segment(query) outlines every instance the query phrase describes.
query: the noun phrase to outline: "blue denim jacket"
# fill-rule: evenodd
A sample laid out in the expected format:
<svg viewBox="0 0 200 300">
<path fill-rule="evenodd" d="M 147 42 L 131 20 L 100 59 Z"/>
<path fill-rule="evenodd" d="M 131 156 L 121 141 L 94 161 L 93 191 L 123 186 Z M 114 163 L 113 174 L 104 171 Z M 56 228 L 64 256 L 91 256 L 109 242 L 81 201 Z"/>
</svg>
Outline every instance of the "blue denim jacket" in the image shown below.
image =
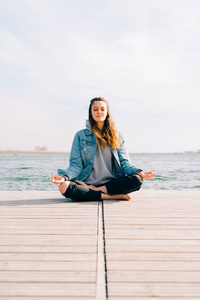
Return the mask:
<svg viewBox="0 0 200 300">
<path fill-rule="evenodd" d="M 77 132 L 74 138 L 70 155 L 69 166 L 66 170 L 58 169 L 58 175 L 63 176 L 67 176 L 71 180 L 78 180 L 83 181 L 87 178 L 91 171 L 93 164 L 95 156 L 97 141 L 96 136 L 91 132 L 89 124 L 89 120 L 86 124 L 86 129 L 81 130 Z M 131 165 L 129 155 L 123 137 L 121 136 L 122 145 L 121 149 L 110 149 L 113 155 L 112 160 L 113 158 L 113 166 L 116 174 L 118 178 L 125 175 L 131 175 L 136 174 L 139 169 Z"/>
</svg>

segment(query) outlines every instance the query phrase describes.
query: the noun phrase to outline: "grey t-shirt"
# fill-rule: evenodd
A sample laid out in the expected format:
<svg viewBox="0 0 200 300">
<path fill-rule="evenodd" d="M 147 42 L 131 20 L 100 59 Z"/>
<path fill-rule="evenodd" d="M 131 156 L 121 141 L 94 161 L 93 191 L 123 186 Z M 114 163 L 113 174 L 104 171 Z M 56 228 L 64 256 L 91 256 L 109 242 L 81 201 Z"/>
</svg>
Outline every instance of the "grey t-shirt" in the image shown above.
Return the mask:
<svg viewBox="0 0 200 300">
<path fill-rule="evenodd" d="M 102 185 L 115 178 L 117 178 L 113 171 L 112 164 L 112 159 L 111 146 L 107 145 L 102 149 L 100 148 L 98 144 L 97 145 L 94 162 L 92 169 L 89 175 L 84 181 L 87 184 L 91 184 L 97 186 Z"/>
</svg>

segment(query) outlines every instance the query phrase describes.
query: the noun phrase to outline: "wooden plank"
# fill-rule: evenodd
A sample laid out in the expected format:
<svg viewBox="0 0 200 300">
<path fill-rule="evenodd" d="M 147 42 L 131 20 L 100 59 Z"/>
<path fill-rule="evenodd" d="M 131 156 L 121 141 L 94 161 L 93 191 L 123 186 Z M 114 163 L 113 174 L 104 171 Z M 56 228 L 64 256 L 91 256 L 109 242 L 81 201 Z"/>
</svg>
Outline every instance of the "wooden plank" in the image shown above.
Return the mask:
<svg viewBox="0 0 200 300">
<path fill-rule="evenodd" d="M 179 204 L 180 208 L 185 205 L 186 206 L 191 204 L 191 209 L 193 205 L 199 205 L 199 194 L 197 194 L 195 198 L 192 198 L 193 191 L 191 191 L 191 195 L 189 195 L 185 197 L 178 197 L 174 194 L 173 196 L 173 191 L 171 191 L 171 195 L 172 199 L 168 199 L 170 198 L 165 193 L 163 196 L 159 196 L 159 194 L 155 191 L 156 192 L 154 196 L 155 197 L 146 197 L 145 195 L 141 196 L 137 195 L 137 197 L 132 197 L 130 201 L 116 200 L 118 201 L 116 204 L 115 200 L 108 200 L 104 201 L 105 205 L 109 208 L 107 209 L 114 210 L 123 205 L 122 209 L 124 209 L 128 207 L 132 207 L 136 208 L 140 207 L 141 208 L 149 207 L 151 209 L 157 209 L 157 207 L 174 206 Z M 183 190 L 182 193 L 184 192 Z"/>
<path fill-rule="evenodd" d="M 83 262 L 81 261 L 88 262 L 96 262 L 96 254 L 74 253 L 69 253 L 65 254 L 61 253 L 34 253 L 28 252 L 30 253 L 1 253 L 0 257 L 0 261 L 63 261 L 67 262 L 70 261 Z"/>
<path fill-rule="evenodd" d="M 80 296 L 76 297 L 68 296 L 50 296 L 44 297 L 46 296 L 39 297 L 41 296 L 27 296 L 26 294 L 26 298 L 18 296 L 6 296 L 6 299 L 5 296 L 0 295 L 0 299 L 7 300 L 82 300 L 80 299 L 87 300 L 96 300 L 96 297 L 94 296 L 89 295 L 85 296 Z"/>
<path fill-rule="evenodd" d="M 3 230 L 0 230 L 0 236 L 7 235 L 7 236 L 16 234 L 19 235 L 38 235 L 36 234 L 43 235 L 96 235 L 97 233 L 97 228 L 93 227 L 84 229 L 84 228 L 81 227 L 76 229 L 71 228 L 67 229 L 64 228 L 46 229 L 38 227 L 39 228 L 29 229 L 24 229 L 18 228 L 12 229 L 8 228 Z"/>
<path fill-rule="evenodd" d="M 200 224 L 198 225 L 183 225 L 163 224 L 142 224 L 138 225 L 132 224 L 120 224 L 122 225 L 116 224 L 106 224 L 106 230 L 127 230 L 125 231 L 132 230 L 130 231 L 137 230 L 200 230 Z M 0 233 L 3 229 L 2 226 L 0 226 Z"/>
<path fill-rule="evenodd" d="M 3 218 L 6 217 L 13 217 L 18 216 L 16 217 L 25 216 L 29 216 L 34 217 L 40 216 L 45 214 L 45 216 L 59 216 L 68 217 L 70 218 L 76 216 L 81 216 L 81 218 L 86 218 L 84 217 L 92 218 L 96 219 L 96 211 L 95 213 L 81 212 L 76 212 L 75 210 L 70 212 L 65 212 L 61 211 L 60 213 L 54 213 L 54 211 L 53 210 L 44 212 L 40 212 L 40 210 L 36 211 L 37 212 L 25 211 L 24 209 L 19 212 L 12 212 L 8 210 L 4 212 L 1 212 L 0 216 Z"/>
<path fill-rule="evenodd" d="M 107 269 L 110 270 L 127 270 L 131 271 L 140 270 L 158 270 L 165 271 L 163 270 L 176 271 L 200 271 L 200 263 L 195 261 L 191 261 L 187 262 L 181 261 L 180 262 L 176 261 L 107 261 Z"/>
<path fill-rule="evenodd" d="M 95 283 L 96 281 L 96 272 L 90 270 L 90 272 L 86 271 L 48 271 L 37 271 L 22 271 L 16 270 L 18 271 L 0 271 L 0 284 L 3 282 L 57 282 L 61 282 L 59 283 L 66 282 L 82 282 L 82 283 L 86 282 L 91 282 Z"/>
<path fill-rule="evenodd" d="M 115 253 L 123 253 L 131 253 L 131 254 L 135 252 L 144 253 L 193 253 L 200 253 L 200 245 L 149 245 L 128 245 L 130 244 L 124 245 L 110 245 L 107 243 L 106 247 L 107 255 Z M 1 251 L 1 246 L 0 248 L 0 253 Z"/>
<path fill-rule="evenodd" d="M 18 200 L 8 201 L 10 200 L 0 201 L 0 207 L 4 209 L 5 208 L 9 208 L 9 210 L 16 209 L 17 212 L 19 208 L 19 210 L 22 209 L 30 209 L 30 210 L 37 207 L 39 211 L 41 209 L 46 209 L 47 211 L 50 207 L 52 211 L 55 209 L 59 209 L 61 210 L 62 208 L 67 211 L 74 210 L 74 212 L 79 211 L 88 212 L 91 208 L 91 211 L 95 211 L 96 213 L 96 205 L 99 204 L 95 201 L 90 203 L 94 205 L 88 205 L 88 203 L 86 202 L 74 202 L 70 205 L 69 203 L 64 203 L 59 201 L 54 203 L 52 198 L 52 202 L 47 200 L 47 201 L 41 198 L 37 200 L 21 200 L 23 201 Z"/>
<path fill-rule="evenodd" d="M 20 206 L 14 207 L 16 206 L 8 207 L 3 206 L 2 208 L 1 206 L 1 214 L 7 214 L 5 213 L 14 214 L 20 214 L 22 213 L 35 214 L 39 213 L 44 214 L 42 213 L 49 214 L 76 214 L 81 215 L 79 214 L 88 215 L 92 215 L 96 216 L 98 214 L 98 210 L 97 207 L 92 206 L 89 210 L 84 207 L 67 207 L 69 206 L 61 207 L 41 207 L 31 206 L 33 207 L 25 206 Z"/>
<path fill-rule="evenodd" d="M 200 253 L 167 253 L 169 252 L 161 253 L 143 253 L 145 252 L 139 253 L 141 252 L 135 253 L 128 253 L 124 252 L 116 253 L 111 253 L 107 252 L 107 261 L 156 261 L 164 261 L 162 260 L 169 261 L 178 261 L 176 262 L 182 261 L 186 262 L 187 261 L 200 261 Z"/>
<path fill-rule="evenodd" d="M 195 202 L 192 202 L 189 197 L 187 203 L 182 200 L 178 201 L 175 198 L 173 202 L 168 201 L 167 199 L 166 202 L 162 199 L 158 199 L 157 201 L 152 201 L 152 199 L 148 199 L 148 201 L 146 204 L 142 199 L 141 201 L 143 202 L 135 202 L 131 200 L 127 203 L 126 201 L 120 202 L 117 204 L 113 203 L 112 206 L 107 203 L 104 201 L 106 209 L 106 213 L 107 215 L 112 214 L 112 212 L 116 213 L 120 213 L 120 211 L 123 215 L 125 212 L 133 213 L 133 211 L 138 213 L 143 212 L 161 212 L 161 211 L 165 212 L 170 212 L 172 208 L 175 208 L 175 211 L 187 212 L 185 211 L 194 212 L 195 210 L 199 211 L 199 203 L 197 199 Z"/>
<path fill-rule="evenodd" d="M 43 247 L 34 245 L 24 246 L 20 245 L 8 246 L 2 246 L 1 244 L 0 249 L 0 253 L 30 253 L 57 253 L 55 254 L 64 253 L 71 253 L 78 254 L 90 253 L 94 253 L 94 255 L 97 251 L 96 245 L 92 246 L 92 245 L 83 246 L 79 245 L 69 246 L 71 245 L 61 246 L 63 245 L 58 246 L 54 245 L 48 246 L 45 245 L 41 246 Z"/>
<path fill-rule="evenodd" d="M 137 238 L 139 239 L 130 239 L 110 238 L 106 238 L 106 245 L 117 245 L 117 246 L 121 245 L 126 246 L 124 245 L 131 246 L 140 245 L 140 246 L 144 245 L 149 246 L 159 245 L 161 246 L 168 245 L 166 246 L 173 245 L 178 246 L 182 245 L 199 246 L 200 244 L 200 240 L 194 239 L 170 239 L 152 239 L 148 238 L 144 239 Z"/>
<path fill-rule="evenodd" d="M 138 207 L 135 205 L 134 204 L 134 209 L 131 210 L 133 211 L 129 211 L 129 215 L 130 215 L 134 212 L 139 214 L 142 213 L 147 212 L 145 213 L 154 212 L 166 212 L 171 213 L 172 209 L 176 211 L 176 208 L 179 212 L 183 213 L 188 212 L 190 213 L 188 214 L 193 213 L 196 211 L 199 212 L 200 209 L 198 204 L 197 206 L 197 204 L 193 206 L 192 204 L 183 206 L 180 202 L 179 206 L 176 202 L 176 204 L 173 203 L 173 204 L 167 206 L 165 205 L 161 205 L 163 206 L 156 205 L 156 207 L 150 206 L 138 206 Z M 133 208 L 133 207 L 131 206 L 128 207 L 123 207 L 120 209 L 119 207 L 111 208 L 113 209 L 108 209 L 106 210 L 106 214 L 107 216 L 111 216 L 113 212 L 120 216 L 126 213 L 127 213 L 128 209 L 126 208 Z M 18 211 L 19 210 L 15 211 L 18 212 Z"/>
<path fill-rule="evenodd" d="M 96 297 L 94 296 L 89 295 L 85 296 L 77 296 L 79 297 L 70 296 L 64 295 L 66 296 L 46 296 L 48 297 L 44 296 L 40 297 L 41 296 L 27 296 L 26 294 L 26 298 L 19 296 L 21 297 L 15 296 L 6 296 L 6 299 L 5 296 L 0 296 L 0 299 L 7 300 L 82 300 L 80 299 L 87 300 L 96 300 Z"/>
<path fill-rule="evenodd" d="M 160 229 L 154 230 L 120 230 L 106 229 L 106 233 L 105 234 L 106 238 L 113 238 L 128 239 L 139 239 L 137 238 L 144 239 L 186 239 L 199 239 L 200 235 L 200 230 L 158 230 Z"/>
<path fill-rule="evenodd" d="M 109 296 L 108 300 L 132 300 L 130 299 L 139 300 L 152 300 L 153 297 L 151 295 L 150 297 L 138 296 L 130 295 L 132 296 Z M 186 295 L 185 299 L 183 296 L 181 299 L 176 297 L 175 295 L 175 297 L 169 296 L 170 297 L 163 296 L 165 297 L 161 296 L 163 297 L 156 296 L 155 299 L 158 300 L 187 300 L 191 299 L 189 300 L 200 300 L 197 298 L 188 298 Z M 71 300 L 75 300 L 73 299 L 75 298 L 71 299 Z M 7 298 L 5 299 L 7 300 Z M 8 299 L 10 300 L 10 298 Z M 31 298 L 30 300 L 32 300 Z"/>
<path fill-rule="evenodd" d="M 39 246 L 46 245 L 80 245 L 84 246 L 88 245 L 92 246 L 96 246 L 97 242 L 97 237 L 94 235 L 65 235 L 33 235 L 32 234 L 31 239 L 29 235 L 19 235 L 15 234 L 17 235 L 0 235 L 0 245 L 41 245 Z"/>
<path fill-rule="evenodd" d="M 96 271 L 96 264 L 95 262 L 91 262 L 83 261 L 82 262 L 76 261 L 67 261 L 69 262 L 61 261 L 63 262 L 57 261 L 22 261 L 24 262 L 18 261 L 6 261 L 4 262 L 0 261 L 0 270 L 7 271 L 11 270 L 12 271 L 18 270 L 27 271 L 27 270 L 32 271 L 48 271 L 46 270 L 55 271 L 64 271 L 62 270 L 69 271 Z"/>
<path fill-rule="evenodd" d="M 181 297 L 200 297 L 200 287 L 199 283 L 192 283 L 194 284 L 188 283 L 120 283 L 122 284 L 116 283 L 110 283 L 109 286 L 109 296 L 111 297 L 115 296 L 120 297 L 118 296 L 141 297 L 174 297 L 172 296 Z"/>
<path fill-rule="evenodd" d="M 131 213 L 127 214 L 126 218 L 133 218 L 138 217 L 138 213 L 139 215 L 139 216 L 144 218 L 149 217 L 161 217 L 163 218 L 174 217 L 178 218 L 179 217 L 185 218 L 190 217 L 195 218 L 199 218 L 200 212 L 200 210 L 196 211 L 198 210 L 190 211 L 188 214 L 188 211 L 179 211 L 179 210 L 175 208 L 172 210 L 166 211 L 162 210 L 158 211 L 141 211 L 139 214 L 138 212 L 133 210 Z M 113 219 L 113 213 L 115 217 L 115 218 L 119 218 L 122 216 L 122 212 L 115 212 L 107 213 L 106 211 L 105 215 L 106 219 L 110 219 L 109 218 Z"/>
<path fill-rule="evenodd" d="M 3 219 L 38 219 L 57 219 L 61 218 L 61 219 L 65 218 L 72 219 L 79 219 L 80 216 L 76 214 L 72 215 L 72 214 L 67 215 L 67 214 L 47 214 L 28 214 L 24 213 L 26 214 L 17 214 L 19 215 L 13 214 L 14 215 L 9 214 L 5 214 L 0 216 L 2 220 Z M 92 219 L 96 220 L 95 216 L 83 215 L 81 215 L 81 219 Z"/>
<path fill-rule="evenodd" d="M 1 226 L 16 226 L 16 227 L 20 226 L 24 226 L 25 229 L 28 226 L 38 226 L 42 227 L 47 226 L 84 226 L 82 227 L 89 226 L 94 226 L 96 229 L 97 223 L 96 219 L 82 219 L 81 217 L 76 219 L 74 218 L 68 218 L 64 219 L 62 218 L 58 218 L 54 217 L 56 218 L 43 218 L 37 219 L 39 218 L 34 218 L 30 219 L 26 218 L 18 219 L 20 218 L 8 218 L 0 219 L 0 226 L 2 228 Z"/>
<path fill-rule="evenodd" d="M 64 296 L 81 296 L 79 297 L 86 296 L 93 296 L 94 298 L 95 292 L 95 284 L 93 283 L 38 283 L 25 283 L 27 282 L 19 283 L 15 283 L 11 282 L 13 283 L 3 283 L 1 284 L 0 295 L 5 297 L 10 296 L 24 296 L 22 297 L 29 296 Z"/>
<path fill-rule="evenodd" d="M 162 271 L 148 270 L 142 271 L 138 270 L 134 272 L 132 271 L 127 271 L 120 270 L 116 271 L 108 271 L 107 276 L 108 274 L 109 282 L 118 282 L 119 284 L 122 282 L 128 283 L 129 282 L 134 282 L 132 283 L 140 282 L 144 283 L 146 282 L 150 282 L 154 283 L 159 282 L 184 283 L 182 282 L 191 283 L 200 283 L 200 271 L 168 271 Z"/>
<path fill-rule="evenodd" d="M 117 222 L 114 217 L 109 219 L 107 218 L 106 217 L 105 222 L 106 228 L 109 228 L 111 225 L 120 227 L 122 225 L 127 226 L 138 225 L 136 224 L 143 225 L 163 225 L 190 225 L 199 226 L 200 224 L 200 219 L 198 218 L 193 218 L 188 216 L 187 218 L 184 217 L 180 218 L 172 217 L 164 218 L 157 216 L 159 217 L 151 217 L 145 218 L 137 216 L 138 217 L 127 218 L 123 215 L 119 218 L 117 218 Z"/>
</svg>

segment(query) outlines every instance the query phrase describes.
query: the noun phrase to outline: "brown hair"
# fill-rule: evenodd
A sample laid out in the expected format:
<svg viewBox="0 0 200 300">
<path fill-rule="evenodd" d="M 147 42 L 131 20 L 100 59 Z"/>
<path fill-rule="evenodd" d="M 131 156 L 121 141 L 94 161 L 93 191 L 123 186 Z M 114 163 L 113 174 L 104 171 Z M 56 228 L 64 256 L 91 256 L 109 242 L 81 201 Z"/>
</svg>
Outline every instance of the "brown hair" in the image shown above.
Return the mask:
<svg viewBox="0 0 200 300">
<path fill-rule="evenodd" d="M 89 111 L 89 120 L 92 132 L 97 138 L 100 148 L 104 148 L 106 144 L 110 145 L 113 149 L 121 148 L 121 140 L 118 132 L 115 127 L 115 125 L 112 119 L 110 112 L 108 103 L 104 98 L 100 97 L 95 97 L 97 98 L 93 98 L 90 102 Z M 97 126 L 96 121 L 93 119 L 91 111 L 92 110 L 92 106 L 95 101 L 102 101 L 106 103 L 107 109 L 107 116 L 104 122 L 104 126 L 103 127 L 101 131 Z"/>
</svg>

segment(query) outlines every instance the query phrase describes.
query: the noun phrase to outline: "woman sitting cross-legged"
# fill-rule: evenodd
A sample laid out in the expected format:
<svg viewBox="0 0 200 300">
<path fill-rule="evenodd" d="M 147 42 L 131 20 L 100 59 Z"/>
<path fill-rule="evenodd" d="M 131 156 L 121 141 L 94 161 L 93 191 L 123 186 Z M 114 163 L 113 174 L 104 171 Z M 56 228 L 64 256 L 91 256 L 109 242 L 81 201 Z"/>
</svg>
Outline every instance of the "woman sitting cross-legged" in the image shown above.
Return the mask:
<svg viewBox="0 0 200 300">
<path fill-rule="evenodd" d="M 108 102 L 103 98 L 99 97 L 91 100 L 89 108 L 89 119 L 86 123 L 86 128 L 77 132 L 74 139 L 70 155 L 70 162 L 69 167 L 65 170 L 58 169 L 58 175 L 52 175 L 51 181 L 55 184 L 60 184 L 59 189 L 62 195 L 73 200 L 89 201 L 90 200 L 109 200 L 120 199 L 131 200 L 129 193 L 139 190 L 144 179 L 151 179 L 156 175 L 151 172 L 146 172 L 131 165 L 127 149 L 123 138 L 116 129 L 110 113 Z"/>
</svg>

